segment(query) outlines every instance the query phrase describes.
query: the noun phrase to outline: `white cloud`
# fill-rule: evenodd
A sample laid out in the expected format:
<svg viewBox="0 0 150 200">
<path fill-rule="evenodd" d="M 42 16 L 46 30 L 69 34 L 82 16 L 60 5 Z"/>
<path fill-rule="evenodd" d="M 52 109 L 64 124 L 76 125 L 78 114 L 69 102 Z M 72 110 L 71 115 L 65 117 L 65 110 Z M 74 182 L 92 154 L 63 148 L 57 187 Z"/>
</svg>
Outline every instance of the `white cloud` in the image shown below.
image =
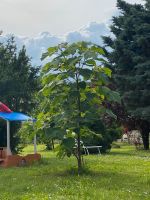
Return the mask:
<svg viewBox="0 0 150 200">
<path fill-rule="evenodd" d="M 102 40 L 101 36 L 111 34 L 108 27 L 111 22 L 111 16 L 118 15 L 119 13 L 115 6 L 116 4 L 116 0 L 106 0 L 102 1 L 98 0 L 78 0 L 74 1 L 68 0 L 45 0 L 45 4 L 40 0 L 1 0 L 0 9 L 1 7 L 0 17 L 0 21 L 3 30 L 7 30 L 11 29 L 12 33 L 19 32 L 27 33 L 31 32 L 34 33 L 40 30 L 46 30 L 46 26 L 47 27 L 51 28 L 50 32 L 43 32 L 38 34 L 34 36 L 26 36 L 26 37 L 15 35 L 15 40 L 17 44 L 19 50 L 25 44 L 27 51 L 28 55 L 32 58 L 32 65 L 41 65 L 41 61 L 40 59 L 43 52 L 45 52 L 48 47 L 57 45 L 59 43 L 64 42 L 68 42 L 70 43 L 84 40 L 85 41 L 90 41 L 97 44 L 102 45 Z M 0 41 L 6 41 L 10 36 L 9 34 L 0 36 Z M 88 21 L 96 21 L 90 23 L 86 26 L 79 29 L 75 28 L 78 24 L 81 28 L 82 24 L 87 24 Z M 126 0 L 127 2 L 132 3 L 141 3 L 143 0 Z M 51 34 L 51 30 L 54 30 L 61 35 Z M 102 21 L 107 19 L 107 23 L 100 23 L 97 21 Z M 5 18 L 5 8 L 9 14 Z M 72 29 L 76 31 L 70 31 L 64 34 L 63 32 Z M 10 26 L 3 29 L 3 24 Z M 108 18 L 110 19 L 108 22 Z M 55 29 L 59 29 L 56 31 Z"/>
<path fill-rule="evenodd" d="M 110 9 L 115 8 L 116 0 L 43 0 L 45 1 L 37 0 L 0 0 L 0 19 L 1 29 L 6 32 L 12 32 L 16 34 L 21 34 L 31 35 L 36 34 L 43 30 L 46 30 L 54 34 L 61 34 L 78 29 L 82 26 L 92 21 L 102 21 L 108 19 L 110 16 L 107 15 L 107 11 Z"/>
<path fill-rule="evenodd" d="M 32 61 L 33 65 L 40 65 L 41 63 L 40 59 L 43 52 L 46 51 L 47 48 L 51 46 L 54 46 L 62 42 L 68 42 L 70 43 L 84 40 L 85 41 L 89 41 L 97 44 L 102 45 L 102 40 L 100 36 L 106 35 L 110 34 L 108 26 L 106 23 L 100 23 L 92 22 L 86 26 L 76 31 L 73 31 L 63 35 L 58 36 L 54 35 L 52 35 L 48 32 L 43 32 L 33 37 L 24 37 L 15 35 L 15 40 L 19 49 L 20 48 L 24 45 L 26 46 L 27 52 L 30 57 L 32 57 Z M 10 36 L 11 35 L 4 35 L 0 37 L 1 42 L 2 41 L 6 41 Z"/>
<path fill-rule="evenodd" d="M 76 30 L 82 26 L 92 21 L 101 21 L 108 20 L 111 16 L 109 11 L 112 9 L 116 9 L 116 4 L 117 0 L 42 0 L 0 0 L 0 21 L 1 29 L 6 32 L 12 32 L 16 34 L 20 34 L 31 35 L 39 33 L 41 31 L 46 30 L 54 34 L 63 34 L 69 31 Z M 132 3 L 139 3 L 144 1 L 142 0 L 126 0 L 127 2 Z"/>
</svg>

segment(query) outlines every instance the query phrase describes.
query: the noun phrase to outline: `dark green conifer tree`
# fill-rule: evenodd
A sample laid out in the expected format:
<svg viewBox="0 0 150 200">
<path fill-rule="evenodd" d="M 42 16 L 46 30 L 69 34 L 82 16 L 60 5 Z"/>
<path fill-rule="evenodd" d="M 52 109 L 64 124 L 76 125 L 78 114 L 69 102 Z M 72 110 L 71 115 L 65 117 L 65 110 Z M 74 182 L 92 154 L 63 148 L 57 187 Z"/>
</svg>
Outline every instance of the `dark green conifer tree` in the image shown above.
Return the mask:
<svg viewBox="0 0 150 200">
<path fill-rule="evenodd" d="M 8 40 L 6 44 L 0 44 L 0 101 L 6 104 L 11 109 L 14 111 L 23 112 L 29 114 L 34 107 L 35 103 L 34 98 L 34 93 L 37 91 L 38 87 L 38 73 L 39 69 L 31 66 L 30 60 L 26 53 L 26 51 L 25 47 L 21 47 L 23 48 L 18 52 L 17 53 L 17 48 L 13 37 Z M 16 134 L 19 127 L 20 127 L 20 123 L 18 124 L 17 122 L 17 124 L 13 122 L 12 124 L 11 122 L 11 148 L 13 151 L 17 151 L 19 142 L 19 138 Z M 6 124 L 5 122 L 1 120 L 0 125 L 0 146 L 6 146 Z"/>
<path fill-rule="evenodd" d="M 128 124 L 132 124 L 132 128 L 140 129 L 142 136 L 144 145 L 144 149 L 149 149 L 149 143 L 150 121 L 150 1 L 148 0 L 145 1 L 145 5 L 136 4 L 132 5 L 122 0 L 117 0 L 117 6 L 121 13 L 119 17 L 113 17 L 113 22 L 111 27 L 111 31 L 115 37 L 104 37 L 104 41 L 106 45 L 107 57 L 109 60 L 114 75 L 114 79 L 117 89 L 120 93 L 122 98 L 123 103 L 127 112 Z M 107 47 L 112 48 L 109 52 Z"/>
</svg>

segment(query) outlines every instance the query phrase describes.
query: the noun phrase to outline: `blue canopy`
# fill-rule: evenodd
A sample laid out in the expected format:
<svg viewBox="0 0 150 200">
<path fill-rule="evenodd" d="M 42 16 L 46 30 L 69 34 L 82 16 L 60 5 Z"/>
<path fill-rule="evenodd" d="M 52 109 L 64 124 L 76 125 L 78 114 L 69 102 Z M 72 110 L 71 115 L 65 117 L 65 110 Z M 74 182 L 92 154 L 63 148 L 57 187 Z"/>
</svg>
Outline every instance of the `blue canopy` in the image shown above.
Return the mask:
<svg viewBox="0 0 150 200">
<path fill-rule="evenodd" d="M 8 113 L 4 112 L 0 112 L 0 118 L 5 119 L 3 120 L 14 121 L 34 121 L 36 120 L 24 114 L 16 112 L 12 112 Z"/>
</svg>

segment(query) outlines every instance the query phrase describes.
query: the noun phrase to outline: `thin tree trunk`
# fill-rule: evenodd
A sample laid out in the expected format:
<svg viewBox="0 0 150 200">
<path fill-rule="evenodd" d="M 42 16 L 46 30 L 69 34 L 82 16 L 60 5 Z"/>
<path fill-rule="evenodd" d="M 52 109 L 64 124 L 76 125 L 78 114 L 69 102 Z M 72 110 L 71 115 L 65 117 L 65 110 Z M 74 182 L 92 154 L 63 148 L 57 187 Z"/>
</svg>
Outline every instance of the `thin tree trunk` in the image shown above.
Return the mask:
<svg viewBox="0 0 150 200">
<path fill-rule="evenodd" d="M 77 136 L 78 148 L 78 176 L 81 172 L 82 166 L 81 158 L 81 154 L 80 141 L 80 131 Z"/>
<path fill-rule="evenodd" d="M 52 144 L 52 150 L 54 150 L 54 140 L 52 138 L 51 142 Z"/>
<path fill-rule="evenodd" d="M 141 121 L 140 125 L 139 129 L 140 127 L 140 130 L 142 137 L 144 148 L 145 150 L 149 150 L 149 138 L 150 126 L 149 122 L 145 121 Z"/>
<path fill-rule="evenodd" d="M 80 131 L 80 125 L 81 111 L 81 107 L 80 96 L 80 92 L 78 79 L 78 75 L 76 73 L 76 86 L 78 93 L 77 103 L 78 111 L 77 127 L 77 154 L 78 154 L 77 156 L 78 160 L 77 158 L 78 162 L 78 176 L 81 172 L 82 166 L 81 155 L 80 140 L 81 142 Z"/>
<path fill-rule="evenodd" d="M 145 150 L 149 150 L 149 130 L 143 130 L 143 128 L 141 133 L 144 147 Z"/>
</svg>

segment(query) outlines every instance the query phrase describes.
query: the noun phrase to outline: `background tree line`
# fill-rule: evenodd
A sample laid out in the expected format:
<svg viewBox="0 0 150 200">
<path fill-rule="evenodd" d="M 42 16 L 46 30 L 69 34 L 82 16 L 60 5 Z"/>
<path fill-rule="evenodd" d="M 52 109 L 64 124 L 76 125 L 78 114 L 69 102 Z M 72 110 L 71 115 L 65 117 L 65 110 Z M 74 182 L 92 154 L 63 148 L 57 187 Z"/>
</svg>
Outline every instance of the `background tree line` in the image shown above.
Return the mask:
<svg viewBox="0 0 150 200">
<path fill-rule="evenodd" d="M 39 87 L 38 78 L 38 74 L 39 68 L 37 67 L 32 67 L 31 64 L 30 59 L 26 53 L 26 50 L 24 46 L 18 51 L 13 37 L 12 37 L 8 39 L 8 41 L 4 44 L 5 43 L 0 43 L 0 101 L 4 103 L 10 107 L 13 111 L 16 111 L 25 113 L 30 114 L 33 109 L 35 105 L 35 97 L 34 99 L 35 93 Z M 21 124 L 19 123 L 15 122 L 11 123 L 11 149 L 14 151 L 18 151 L 18 148 L 20 143 L 20 139 L 18 135 L 17 136 L 17 131 L 19 128 Z M 0 146 L 6 146 L 6 124 L 2 119 L 0 122 L 0 135 L 1 137 L 0 142 Z"/>
</svg>

